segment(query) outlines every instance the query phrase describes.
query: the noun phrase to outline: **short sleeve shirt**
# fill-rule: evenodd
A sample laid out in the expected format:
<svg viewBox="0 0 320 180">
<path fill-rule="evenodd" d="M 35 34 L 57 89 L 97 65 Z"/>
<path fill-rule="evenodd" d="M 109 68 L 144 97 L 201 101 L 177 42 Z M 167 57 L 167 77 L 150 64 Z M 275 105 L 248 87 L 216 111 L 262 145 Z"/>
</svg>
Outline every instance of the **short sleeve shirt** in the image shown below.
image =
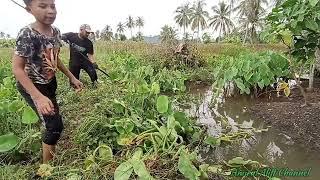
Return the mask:
<svg viewBox="0 0 320 180">
<path fill-rule="evenodd" d="M 90 54 L 93 55 L 94 53 L 93 43 L 87 38 L 85 38 L 81 39 L 78 34 L 79 33 L 75 33 L 69 32 L 71 33 L 67 33 L 63 34 L 63 40 L 65 40 L 69 41 L 70 45 L 70 60 L 71 64 L 80 64 L 87 61 L 81 54 L 82 54 L 87 57 L 89 56 L 86 54 Z"/>
<path fill-rule="evenodd" d="M 49 37 L 40 33 L 31 27 L 31 25 L 28 25 L 20 30 L 17 37 L 16 41 L 15 54 L 26 59 L 25 66 L 25 70 L 29 77 L 33 83 L 42 84 L 46 84 L 50 83 L 53 78 L 54 78 L 57 71 L 57 64 L 59 56 L 60 50 L 61 45 L 62 47 L 61 39 L 61 35 L 59 29 L 55 27 L 52 27 L 53 36 Z"/>
</svg>

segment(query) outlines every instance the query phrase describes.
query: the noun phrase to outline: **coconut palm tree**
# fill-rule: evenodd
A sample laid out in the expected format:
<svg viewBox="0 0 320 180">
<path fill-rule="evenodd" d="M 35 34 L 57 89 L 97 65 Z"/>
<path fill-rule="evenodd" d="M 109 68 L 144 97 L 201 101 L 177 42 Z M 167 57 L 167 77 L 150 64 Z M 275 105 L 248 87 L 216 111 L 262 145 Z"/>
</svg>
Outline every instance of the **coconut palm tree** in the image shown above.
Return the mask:
<svg viewBox="0 0 320 180">
<path fill-rule="evenodd" d="M 202 31 L 203 30 L 207 27 L 207 25 L 206 19 L 209 15 L 209 13 L 208 12 L 204 10 L 204 6 L 207 4 L 202 0 L 198 0 L 193 6 L 191 9 L 192 13 L 191 14 L 191 29 L 193 30 L 197 29 L 198 36 L 197 36 L 199 40 L 200 32 L 200 27 Z"/>
<path fill-rule="evenodd" d="M 125 26 L 124 23 L 119 22 L 117 26 L 117 31 L 119 34 L 123 34 L 125 30 Z"/>
<path fill-rule="evenodd" d="M 230 21 L 231 19 L 231 15 L 234 8 L 234 7 L 236 0 L 228 0 L 230 1 L 229 4 L 230 9 L 229 16 Z"/>
<path fill-rule="evenodd" d="M 132 32 L 132 30 L 135 26 L 135 24 L 132 16 L 129 16 L 127 19 L 126 26 L 130 29 L 131 35 L 131 39 L 133 37 Z"/>
<path fill-rule="evenodd" d="M 113 33 L 110 25 L 106 25 L 104 29 L 102 30 L 101 34 L 101 38 L 105 40 L 110 41 L 113 37 Z"/>
<path fill-rule="evenodd" d="M 226 34 L 231 32 L 231 30 L 234 26 L 233 22 L 228 17 L 231 11 L 230 6 L 228 5 L 223 1 L 221 2 L 220 2 L 218 6 L 213 6 L 212 9 L 215 14 L 213 17 L 209 18 L 209 26 L 214 28 L 214 29 L 216 32 L 219 28 L 219 42 L 221 41 L 222 33 L 224 34 L 222 35 L 226 35 Z"/>
<path fill-rule="evenodd" d="M 239 21 L 240 25 L 239 29 L 243 31 L 244 31 L 244 36 L 243 43 L 245 43 L 249 35 L 252 44 L 257 38 L 257 30 L 262 27 L 264 22 L 264 18 L 266 14 L 266 9 L 262 6 L 264 5 L 268 6 L 268 0 L 242 0 L 239 5 L 235 9 L 239 14 Z"/>
<path fill-rule="evenodd" d="M 161 42 L 167 43 L 171 44 L 175 42 L 177 38 L 177 34 L 176 30 L 175 30 L 171 27 L 167 25 L 165 25 L 165 26 L 161 28 L 160 36 Z"/>
<path fill-rule="evenodd" d="M 188 25 L 189 27 L 191 21 L 190 20 L 191 12 L 192 12 L 189 6 L 189 3 L 187 3 L 183 5 L 178 7 L 175 12 L 177 14 L 174 18 L 176 23 L 181 27 L 183 27 L 183 37 L 186 37 L 186 28 L 188 28 Z"/>
<path fill-rule="evenodd" d="M 136 36 L 136 40 L 139 41 L 143 41 L 143 34 L 140 32 L 138 32 Z"/>
<path fill-rule="evenodd" d="M 285 0 L 271 0 L 271 6 L 276 7 L 282 4 Z"/>
<path fill-rule="evenodd" d="M 141 17 L 138 17 L 136 21 L 136 25 L 138 28 L 138 32 L 141 33 L 141 28 L 144 27 L 144 22 L 145 24 L 143 17 L 139 16 Z"/>
<path fill-rule="evenodd" d="M 98 29 L 95 33 L 95 36 L 98 40 L 100 37 L 100 31 Z"/>
<path fill-rule="evenodd" d="M 5 37 L 5 33 L 4 32 L 0 32 L 0 38 L 4 38 Z"/>
</svg>

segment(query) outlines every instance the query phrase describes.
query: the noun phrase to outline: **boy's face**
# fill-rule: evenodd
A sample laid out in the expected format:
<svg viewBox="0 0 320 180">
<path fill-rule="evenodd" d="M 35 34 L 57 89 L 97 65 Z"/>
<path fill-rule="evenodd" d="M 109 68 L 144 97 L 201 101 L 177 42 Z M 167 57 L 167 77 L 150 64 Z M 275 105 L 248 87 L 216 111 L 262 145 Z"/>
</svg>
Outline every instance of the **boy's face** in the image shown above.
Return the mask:
<svg viewBox="0 0 320 180">
<path fill-rule="evenodd" d="M 53 24 L 54 20 L 55 22 L 57 12 L 56 9 L 55 4 L 55 0 L 32 0 L 32 1 L 27 7 L 28 12 L 32 14 L 36 19 L 38 21 L 44 24 L 49 25 Z"/>
</svg>

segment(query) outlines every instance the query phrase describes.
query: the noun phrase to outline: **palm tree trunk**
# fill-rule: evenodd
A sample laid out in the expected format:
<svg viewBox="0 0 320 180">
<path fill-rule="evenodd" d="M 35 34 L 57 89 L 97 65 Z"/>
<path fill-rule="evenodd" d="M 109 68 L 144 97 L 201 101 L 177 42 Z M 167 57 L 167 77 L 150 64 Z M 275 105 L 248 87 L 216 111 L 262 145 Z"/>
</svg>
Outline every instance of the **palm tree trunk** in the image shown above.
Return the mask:
<svg viewBox="0 0 320 180">
<path fill-rule="evenodd" d="M 184 35 L 183 40 L 184 43 L 186 36 L 186 32 L 185 31 L 186 27 L 187 26 L 183 25 L 183 37 Z"/>
<path fill-rule="evenodd" d="M 131 34 L 131 40 L 133 37 L 132 32 L 132 28 L 130 28 Z"/>
<path fill-rule="evenodd" d="M 247 38 L 248 30 L 248 26 L 246 26 L 245 35 L 243 42 L 244 45 L 245 43 Z"/>
<path fill-rule="evenodd" d="M 255 41 L 255 29 L 254 24 L 251 29 L 251 43 L 252 45 Z"/>
<path fill-rule="evenodd" d="M 198 24 L 198 32 L 197 43 L 199 41 L 200 33 L 200 24 Z"/>
<path fill-rule="evenodd" d="M 219 38 L 219 44 L 221 41 L 221 31 L 222 27 L 220 25 Z"/>
</svg>

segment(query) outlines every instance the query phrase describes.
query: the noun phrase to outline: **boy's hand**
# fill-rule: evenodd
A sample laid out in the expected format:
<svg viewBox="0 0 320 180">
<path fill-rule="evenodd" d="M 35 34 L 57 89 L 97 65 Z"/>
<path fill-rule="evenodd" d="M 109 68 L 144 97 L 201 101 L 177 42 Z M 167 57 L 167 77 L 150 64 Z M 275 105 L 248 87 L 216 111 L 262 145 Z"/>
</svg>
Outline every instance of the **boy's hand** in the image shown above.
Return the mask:
<svg viewBox="0 0 320 180">
<path fill-rule="evenodd" d="M 50 99 L 43 95 L 41 95 L 39 96 L 34 98 L 35 104 L 38 110 L 41 114 L 46 115 L 53 115 L 55 114 L 54 110 L 54 106 Z"/>
<path fill-rule="evenodd" d="M 81 91 L 83 87 L 83 83 L 78 80 L 79 79 L 74 78 L 72 80 L 71 78 L 71 83 L 75 89 L 77 93 L 78 92 Z"/>
</svg>

